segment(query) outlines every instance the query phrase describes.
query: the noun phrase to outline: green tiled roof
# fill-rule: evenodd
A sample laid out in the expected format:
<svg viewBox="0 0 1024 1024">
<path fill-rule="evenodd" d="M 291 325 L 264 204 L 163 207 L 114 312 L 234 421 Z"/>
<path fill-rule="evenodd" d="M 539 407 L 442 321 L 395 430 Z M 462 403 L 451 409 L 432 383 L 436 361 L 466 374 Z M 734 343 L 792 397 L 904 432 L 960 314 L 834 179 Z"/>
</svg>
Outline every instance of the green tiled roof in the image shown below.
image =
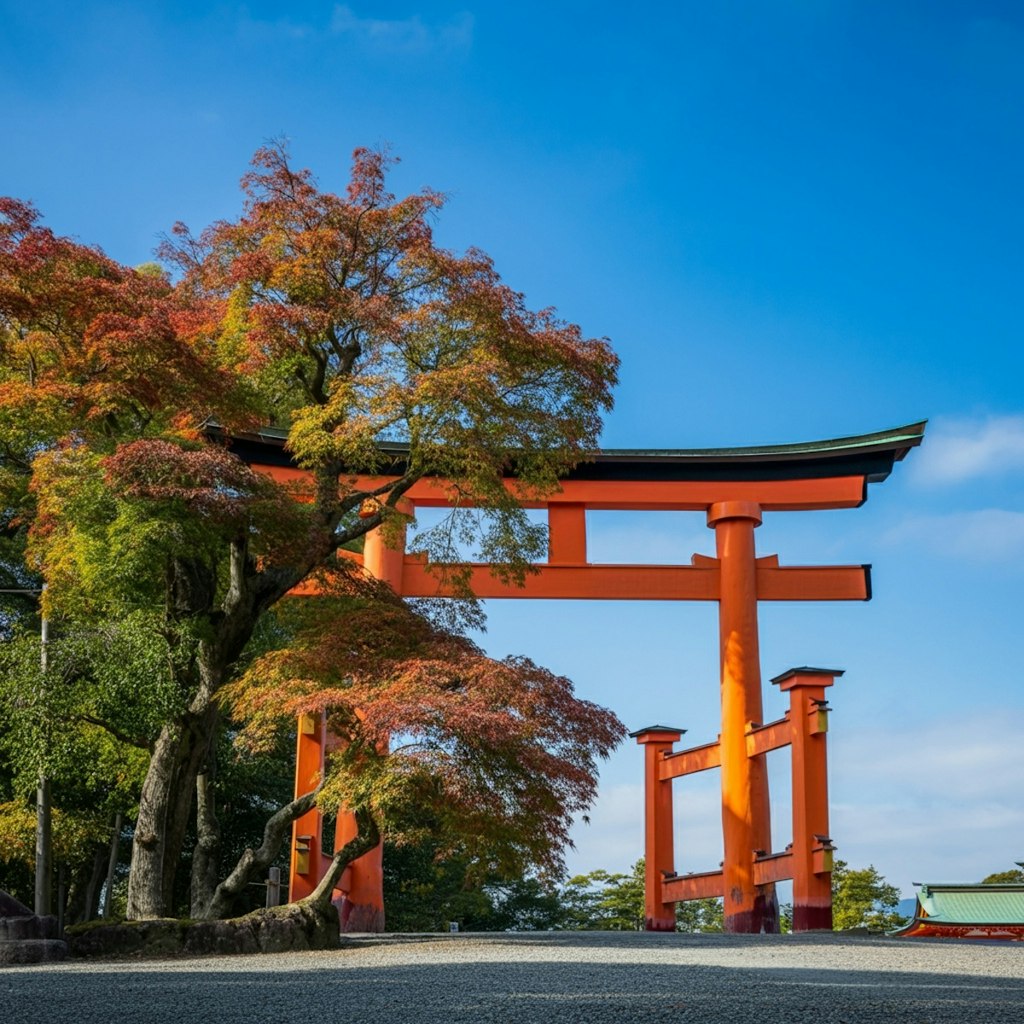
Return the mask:
<svg viewBox="0 0 1024 1024">
<path fill-rule="evenodd" d="M 921 907 L 928 917 L 937 923 L 960 924 L 1015 924 L 1024 925 L 1024 885 L 946 885 L 930 884 L 921 886 L 918 898 Z"/>
</svg>

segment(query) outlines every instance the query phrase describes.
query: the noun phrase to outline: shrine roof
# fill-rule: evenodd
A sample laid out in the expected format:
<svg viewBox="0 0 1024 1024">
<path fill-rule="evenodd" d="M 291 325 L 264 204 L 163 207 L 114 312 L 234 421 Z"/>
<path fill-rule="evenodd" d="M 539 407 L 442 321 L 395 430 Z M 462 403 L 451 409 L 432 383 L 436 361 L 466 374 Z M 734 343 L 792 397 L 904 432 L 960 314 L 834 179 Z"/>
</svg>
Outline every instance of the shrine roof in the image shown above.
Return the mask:
<svg viewBox="0 0 1024 1024">
<path fill-rule="evenodd" d="M 843 476 L 863 476 L 872 483 L 886 479 L 895 464 L 923 440 L 926 421 L 887 430 L 831 439 L 775 445 L 697 449 L 603 449 L 568 473 L 568 479 L 633 481 L 810 479 Z M 238 434 L 230 437 L 231 449 L 248 462 L 269 465 L 293 465 L 285 446 L 287 431 L 269 427 L 250 434 Z M 379 450 L 393 456 L 395 472 L 400 472 L 407 445 L 383 441 Z M 223 430 L 214 424 L 207 425 L 211 436 L 225 437 Z"/>
<path fill-rule="evenodd" d="M 922 884 L 918 897 L 919 906 L 927 916 L 926 920 L 939 924 L 1007 924 L 1024 925 L 1024 884 L 934 884 Z"/>
</svg>

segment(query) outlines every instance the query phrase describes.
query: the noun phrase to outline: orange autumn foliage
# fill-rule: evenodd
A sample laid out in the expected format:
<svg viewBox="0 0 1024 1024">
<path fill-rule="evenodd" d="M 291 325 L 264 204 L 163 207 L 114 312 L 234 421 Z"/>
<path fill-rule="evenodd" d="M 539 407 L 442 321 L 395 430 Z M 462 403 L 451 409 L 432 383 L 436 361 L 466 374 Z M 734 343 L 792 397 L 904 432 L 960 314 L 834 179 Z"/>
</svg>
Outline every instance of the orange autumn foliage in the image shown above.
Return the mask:
<svg viewBox="0 0 1024 1024">
<path fill-rule="evenodd" d="M 341 743 L 330 759 L 319 802 L 328 808 L 342 800 L 351 810 L 370 810 L 380 831 L 393 843 L 416 837 L 413 808 L 430 807 L 435 841 L 468 854 L 505 855 L 509 867 L 537 866 L 558 873 L 574 816 L 586 811 L 596 794 L 597 764 L 622 739 L 625 729 L 614 713 L 575 696 L 571 682 L 522 657 L 492 659 L 469 640 L 436 627 L 380 584 L 361 577 L 356 569 L 342 568 L 323 577 L 324 596 L 293 601 L 285 611 L 294 634 L 286 648 L 260 657 L 223 695 L 234 715 L 246 723 L 238 742 L 256 746 L 268 742 L 279 728 L 289 728 L 298 714 L 322 714 Z"/>
<path fill-rule="evenodd" d="M 588 338 L 549 309 L 533 311 L 478 249 L 456 253 L 436 245 L 432 228 L 444 197 L 429 188 L 400 199 L 387 190 L 388 156 L 358 149 L 346 190 L 322 190 L 310 172 L 293 167 L 283 146 L 259 150 L 242 182 L 242 213 L 195 233 L 178 224 L 159 254 L 170 270 L 125 268 L 96 249 L 52 233 L 26 203 L 0 199 L 0 487 L 10 528 L 29 533 L 29 568 L 46 582 L 45 608 L 50 617 L 149 614 L 159 619 L 179 700 L 156 738 L 141 796 L 127 913 L 135 918 L 163 915 L 188 831 L 196 781 L 219 724 L 217 697 L 237 675 L 257 625 L 284 597 L 367 532 L 402 520 L 402 496 L 425 475 L 448 479 L 452 502 L 475 507 L 470 530 L 499 572 L 522 575 L 545 542 L 504 484 L 511 469 L 526 493 L 551 493 L 565 473 L 597 449 L 602 414 L 610 408 L 619 363 L 606 339 Z M 236 454 L 239 435 L 270 424 L 286 435 L 286 453 L 310 475 L 303 501 L 273 481 L 258 479 Z M 582 780 L 609 737 L 597 727 L 594 738 L 563 752 L 565 807 L 580 808 L 594 783 Z M 517 675 L 537 690 L 565 693 L 535 666 L 509 664 L 487 675 L 477 661 L 474 694 Z M 477 654 L 437 635 L 422 638 L 425 665 L 456 657 L 467 671 Z M 399 475 L 365 491 L 359 479 L 397 465 Z M 370 614 L 349 606 L 363 635 L 371 638 Z M 366 702 L 370 731 L 387 703 Z M 554 811 L 549 834 L 564 835 L 565 813 Z M 541 744 L 528 763 L 542 771 L 541 748 Z M 455 551 L 430 552 L 456 562 Z"/>
</svg>

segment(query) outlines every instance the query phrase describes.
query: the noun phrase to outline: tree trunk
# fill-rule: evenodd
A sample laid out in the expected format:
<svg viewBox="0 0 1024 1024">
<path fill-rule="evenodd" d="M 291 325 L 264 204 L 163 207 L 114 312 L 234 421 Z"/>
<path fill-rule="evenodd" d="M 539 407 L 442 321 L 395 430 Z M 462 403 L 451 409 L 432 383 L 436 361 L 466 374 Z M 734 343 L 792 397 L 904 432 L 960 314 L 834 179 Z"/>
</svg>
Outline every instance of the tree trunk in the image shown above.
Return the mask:
<svg viewBox="0 0 1024 1024">
<path fill-rule="evenodd" d="M 177 620 L 206 619 L 214 634 L 200 644 L 195 695 L 187 712 L 164 726 L 156 742 L 142 790 L 132 852 L 128 892 L 127 919 L 136 920 L 165 916 L 171 909 L 175 874 L 185 839 L 197 779 L 215 739 L 218 716 L 216 696 L 248 642 L 260 616 L 296 584 L 337 545 L 325 539 L 323 554 L 315 553 L 306 564 L 289 570 L 259 569 L 248 551 L 248 539 L 243 533 L 229 544 L 229 586 L 219 609 L 214 609 L 215 576 L 206 565 L 176 559 L 169 574 L 167 606 Z M 333 535 L 333 526 L 324 532 L 325 538 Z"/>
<path fill-rule="evenodd" d="M 133 843 L 128 892 L 127 919 L 134 920 L 162 917 L 169 912 L 175 874 L 182 848 L 197 777 L 214 737 L 219 711 L 213 701 L 208 701 L 163 728 L 155 744 L 142 790 Z"/>
<path fill-rule="evenodd" d="M 105 887 L 105 892 L 102 915 L 105 919 L 111 917 L 113 889 L 119 856 L 120 839 L 123 822 L 122 812 L 118 811 L 115 816 L 112 839 L 110 844 Z"/>
<path fill-rule="evenodd" d="M 197 776 L 196 791 L 196 817 L 197 841 L 193 854 L 191 881 L 190 916 L 195 919 L 203 918 L 217 888 L 218 870 L 218 858 L 221 840 L 221 831 L 216 817 L 212 765 Z"/>
<path fill-rule="evenodd" d="M 78 924 L 95 918 L 100 886 L 106 869 L 107 853 L 106 847 L 98 847 L 94 850 L 92 863 L 89 868 L 82 867 L 71 877 L 67 891 L 65 919 L 68 924 Z"/>
<path fill-rule="evenodd" d="M 197 907 L 194 903 L 192 914 L 194 918 L 210 920 L 227 917 L 232 911 L 234 902 L 252 880 L 263 875 L 276 858 L 288 836 L 292 822 L 313 807 L 319 788 L 294 800 L 276 812 L 266 823 L 262 845 L 256 850 L 246 849 L 235 867 L 225 880 L 218 885 L 212 896 L 204 906 Z"/>
<path fill-rule="evenodd" d="M 371 850 L 380 842 L 380 831 L 371 813 L 366 807 L 353 811 L 357 826 L 357 834 L 336 853 L 326 873 L 312 893 L 299 903 L 313 907 L 320 913 L 324 913 L 331 909 L 331 896 L 344 871 L 352 862 Z"/>
</svg>

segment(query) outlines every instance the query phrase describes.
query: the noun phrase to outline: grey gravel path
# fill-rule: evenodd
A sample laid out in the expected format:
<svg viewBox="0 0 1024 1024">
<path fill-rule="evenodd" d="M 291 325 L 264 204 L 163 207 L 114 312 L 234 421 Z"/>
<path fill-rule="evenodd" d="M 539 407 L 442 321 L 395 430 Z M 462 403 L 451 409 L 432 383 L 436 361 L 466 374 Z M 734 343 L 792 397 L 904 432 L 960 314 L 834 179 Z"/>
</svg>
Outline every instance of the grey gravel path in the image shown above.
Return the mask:
<svg viewBox="0 0 1024 1024">
<path fill-rule="evenodd" d="M 685 1022 L 859 1024 L 866 1022 L 1024 1024 L 1024 944 L 832 936 L 696 936 L 631 933 L 535 933 L 360 940 L 337 952 L 131 962 L 79 962 L 0 969 L 0 1023 L 5 1024 L 50 1024 L 54 1022 L 144 1024 L 295 1022 L 317 1024 L 421 1022 L 428 1024 L 471 1022 Z"/>
</svg>

